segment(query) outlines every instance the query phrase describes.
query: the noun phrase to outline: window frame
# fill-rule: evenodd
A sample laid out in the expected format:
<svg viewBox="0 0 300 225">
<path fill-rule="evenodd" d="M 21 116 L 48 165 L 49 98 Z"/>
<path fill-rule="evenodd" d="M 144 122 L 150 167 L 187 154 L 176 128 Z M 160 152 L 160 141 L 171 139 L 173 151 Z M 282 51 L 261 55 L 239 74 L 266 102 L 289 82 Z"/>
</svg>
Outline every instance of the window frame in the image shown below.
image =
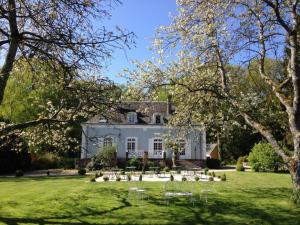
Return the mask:
<svg viewBox="0 0 300 225">
<path fill-rule="evenodd" d="M 163 143 L 163 139 L 159 137 L 155 137 L 157 138 L 153 138 L 153 155 L 158 156 L 162 156 L 164 149 Z"/>
<path fill-rule="evenodd" d="M 128 112 L 127 115 L 127 122 L 130 124 L 135 124 L 137 121 L 137 113 L 135 112 Z"/>
<path fill-rule="evenodd" d="M 178 139 L 177 142 L 180 149 L 181 147 L 179 146 L 183 143 L 182 142 L 184 143 L 183 150 L 184 151 L 180 151 L 179 154 L 181 156 L 186 156 L 187 144 L 187 140 L 185 139 Z"/>
<path fill-rule="evenodd" d="M 106 136 L 108 137 L 104 137 L 103 142 L 103 147 L 108 147 L 113 146 L 114 142 L 114 138 L 110 136 Z M 106 141 L 109 140 L 111 141 Z"/>
<path fill-rule="evenodd" d="M 129 152 L 135 152 L 137 151 L 138 141 L 137 137 L 127 137 L 126 140 L 126 151 Z M 131 144 L 131 149 L 127 148 L 130 146 L 127 144 Z M 132 149 L 132 144 L 134 144 L 134 149 Z"/>
</svg>

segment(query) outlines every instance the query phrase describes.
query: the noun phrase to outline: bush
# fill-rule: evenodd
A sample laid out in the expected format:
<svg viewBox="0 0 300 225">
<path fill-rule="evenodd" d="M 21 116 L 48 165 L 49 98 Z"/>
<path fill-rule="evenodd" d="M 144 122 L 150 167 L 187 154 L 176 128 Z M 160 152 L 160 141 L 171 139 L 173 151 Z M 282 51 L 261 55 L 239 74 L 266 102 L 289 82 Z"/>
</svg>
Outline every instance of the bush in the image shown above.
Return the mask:
<svg viewBox="0 0 300 225">
<path fill-rule="evenodd" d="M 90 182 L 96 182 L 96 175 L 91 175 L 90 178 Z"/>
<path fill-rule="evenodd" d="M 206 163 L 208 168 L 213 169 L 219 169 L 221 164 L 221 161 L 217 159 L 207 158 Z"/>
<path fill-rule="evenodd" d="M 136 168 L 137 170 L 141 170 L 143 165 L 142 159 L 136 158 L 138 157 L 134 157 L 130 159 L 127 164 L 130 166 L 132 166 Z"/>
<path fill-rule="evenodd" d="M 184 175 L 182 178 L 182 181 L 187 181 L 187 179 Z"/>
<path fill-rule="evenodd" d="M 109 177 L 108 176 L 104 176 L 103 179 L 105 182 L 109 181 Z"/>
<path fill-rule="evenodd" d="M 86 166 L 89 171 L 98 170 L 102 169 L 102 167 L 99 161 L 99 160 L 96 159 L 96 157 L 93 157 L 91 160 Z"/>
<path fill-rule="evenodd" d="M 148 167 L 155 167 L 159 166 L 157 161 L 151 161 L 149 160 L 147 164 L 148 164 Z"/>
<path fill-rule="evenodd" d="M 221 181 L 226 181 L 227 180 L 226 175 L 227 174 L 223 174 L 221 177 Z"/>
<path fill-rule="evenodd" d="M 22 177 L 24 174 L 25 173 L 21 170 L 16 170 L 15 175 L 17 177 Z"/>
<path fill-rule="evenodd" d="M 214 178 L 213 177 L 209 177 L 209 181 L 214 181 Z"/>
<path fill-rule="evenodd" d="M 47 176 L 50 176 L 50 172 L 49 169 L 46 173 Z"/>
<path fill-rule="evenodd" d="M 250 164 L 252 168 L 255 172 L 262 171 L 272 171 L 277 172 L 278 170 L 278 166 L 281 162 L 282 164 L 282 159 L 277 155 L 275 151 L 269 143 L 265 143 L 261 142 L 261 143 L 255 145 L 252 149 L 249 155 L 248 159 Z"/>
<path fill-rule="evenodd" d="M 194 177 L 195 181 L 199 181 L 200 180 L 199 176 L 196 176 Z"/>
<path fill-rule="evenodd" d="M 116 153 L 116 146 L 106 146 L 99 149 L 93 159 L 93 164 L 94 162 L 93 168 L 96 169 L 100 169 L 104 166 L 107 167 L 114 167 L 116 164 L 116 157 L 115 159 Z M 101 168 L 99 168 L 100 166 Z"/>
<path fill-rule="evenodd" d="M 212 172 L 212 176 L 215 177 L 216 177 L 215 172 Z"/>
<path fill-rule="evenodd" d="M 243 165 L 244 164 L 238 163 L 237 163 L 236 167 L 236 171 L 245 171 L 245 169 Z"/>
<path fill-rule="evenodd" d="M 170 168 L 166 166 L 166 167 L 163 168 L 163 171 L 168 172 L 170 171 Z"/>
<path fill-rule="evenodd" d="M 127 181 L 131 181 L 131 175 L 128 174 L 127 177 Z"/>
<path fill-rule="evenodd" d="M 61 158 L 61 163 L 60 167 L 61 166 L 65 169 L 75 169 L 75 160 L 74 158 L 70 158 L 65 157 Z"/>
<path fill-rule="evenodd" d="M 204 170 L 204 174 L 207 175 L 207 174 L 209 170 L 210 169 L 206 167 Z"/>
<path fill-rule="evenodd" d="M 12 135 L 5 135 L 1 137 L 0 144 L 0 174 L 16 173 L 14 172 L 17 170 L 21 170 L 25 171 L 29 169 L 30 169 L 31 160 L 31 156 L 28 150 L 28 146 L 26 142 L 21 138 L 14 134 L 10 134 Z M 2 122 L 2 120 L 0 117 L 0 122 Z"/>
<path fill-rule="evenodd" d="M 247 156 L 240 156 L 237 161 L 237 165 L 238 163 L 243 164 L 243 163 L 248 161 Z"/>
<path fill-rule="evenodd" d="M 155 174 L 158 174 L 156 175 L 160 174 L 160 168 L 158 168 L 155 170 Z"/>
<path fill-rule="evenodd" d="M 170 181 L 174 181 L 174 177 L 171 173 L 170 177 Z"/>
<path fill-rule="evenodd" d="M 62 158 L 57 155 L 57 154 L 50 152 L 42 152 L 44 153 L 34 154 L 31 157 L 31 165 L 32 169 L 36 170 L 47 169 L 51 169 L 60 168 L 62 164 Z"/>
<path fill-rule="evenodd" d="M 79 168 L 78 170 L 78 174 L 83 176 L 84 175 L 86 174 L 86 169 L 84 168 Z"/>
<path fill-rule="evenodd" d="M 142 181 L 142 174 L 140 174 L 139 177 L 139 181 Z"/>
</svg>

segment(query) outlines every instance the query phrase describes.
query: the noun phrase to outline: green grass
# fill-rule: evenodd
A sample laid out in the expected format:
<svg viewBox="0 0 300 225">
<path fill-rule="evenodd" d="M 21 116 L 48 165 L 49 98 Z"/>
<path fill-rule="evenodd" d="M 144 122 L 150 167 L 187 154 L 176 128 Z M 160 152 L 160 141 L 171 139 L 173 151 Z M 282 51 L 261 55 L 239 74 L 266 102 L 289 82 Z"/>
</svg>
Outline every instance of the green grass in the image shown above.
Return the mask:
<svg viewBox="0 0 300 225">
<path fill-rule="evenodd" d="M 210 194 L 207 205 L 202 201 L 197 201 L 194 208 L 187 200 L 182 198 L 172 202 L 168 207 L 165 203 L 162 194 L 163 183 L 158 182 L 154 183 L 140 182 L 139 185 L 147 188 L 148 199 L 137 203 L 135 199 L 128 199 L 128 185 L 137 185 L 133 183 L 123 182 L 89 183 L 88 178 L 78 177 L 52 177 L 30 178 L 0 178 L 0 224 L 75 224 L 181 224 L 210 224 L 214 225 L 239 224 L 268 224 L 293 225 L 300 224 L 300 209 L 296 207 L 290 202 L 291 186 L 290 176 L 286 174 L 227 172 L 227 182 L 214 182 L 214 192 Z M 194 187 L 199 193 L 206 183 L 198 182 Z M 185 188 L 189 190 L 191 183 L 186 183 Z"/>
</svg>

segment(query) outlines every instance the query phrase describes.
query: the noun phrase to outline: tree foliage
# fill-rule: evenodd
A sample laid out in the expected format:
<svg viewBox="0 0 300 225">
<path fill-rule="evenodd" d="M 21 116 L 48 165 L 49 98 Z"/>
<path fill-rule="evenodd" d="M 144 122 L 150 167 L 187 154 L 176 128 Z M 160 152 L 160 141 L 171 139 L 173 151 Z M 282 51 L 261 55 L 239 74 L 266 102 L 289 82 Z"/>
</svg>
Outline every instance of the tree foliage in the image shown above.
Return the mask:
<svg viewBox="0 0 300 225">
<path fill-rule="evenodd" d="M 95 1 L 91 0 L 69 1 L 47 0 L 28 1 L 18 0 L 3 0 L 0 6 L 0 53 L 4 58 L 0 73 L 0 104 L 3 103 L 4 95 L 7 85 L 17 85 L 9 79 L 15 66 L 19 60 L 33 73 L 41 70 L 41 62 L 45 62 L 44 68 L 49 69 L 44 85 L 54 86 L 59 82 L 58 86 L 69 92 L 68 96 L 73 96 L 72 102 L 65 98 L 63 105 L 69 104 L 68 114 L 72 115 L 75 108 L 82 104 L 87 104 L 77 95 L 85 96 L 85 100 L 96 105 L 105 101 L 95 93 L 113 85 L 108 79 L 99 75 L 107 59 L 109 59 L 114 49 L 129 47 L 133 42 L 133 33 L 117 27 L 109 31 L 105 26 L 101 26 L 99 23 L 110 17 L 110 9 L 119 4 L 118 0 L 107 0 Z M 29 121 L 16 114 L 22 121 L 21 123 L 5 124 L 0 127 L 0 134 L 4 135 L 15 130 L 22 129 L 35 125 L 72 119 L 61 115 L 63 110 L 52 106 L 62 104 L 51 102 L 46 110 L 39 111 L 39 108 L 34 108 L 35 113 L 43 112 L 40 118 Z M 15 105 L 13 98 L 18 98 L 23 91 L 27 95 L 30 90 L 30 84 L 27 89 L 11 95 L 5 104 L 12 104 L 6 108 L 8 113 L 14 107 L 20 107 L 16 110 L 26 117 L 22 104 Z M 33 82 L 31 84 L 36 88 L 42 84 Z M 52 94 L 60 90 L 53 89 Z M 18 72 L 16 67 L 13 73 Z M 74 101 L 77 97 L 79 101 Z M 26 80 L 26 74 L 23 79 Z M 94 106 L 89 108 L 93 110 Z M 50 84 L 55 80 L 54 84 Z"/>
<path fill-rule="evenodd" d="M 178 14 L 174 16 L 171 25 L 161 27 L 154 42 L 154 47 L 157 51 L 159 57 L 157 62 L 137 63 L 137 70 L 128 72 L 129 77 L 134 78 L 136 84 L 146 90 L 150 90 L 163 86 L 171 86 L 170 90 L 178 104 L 176 116 L 172 122 L 176 125 L 190 124 L 194 121 L 203 123 L 207 126 L 217 127 L 221 132 L 229 124 L 236 123 L 242 118 L 248 125 L 260 133 L 270 144 L 287 165 L 292 176 L 295 189 L 300 189 L 300 61 L 299 57 L 300 49 L 299 26 L 300 16 L 299 1 L 272 1 L 266 0 L 256 1 L 240 0 L 236 1 L 206 0 L 195 1 L 187 0 L 177 1 L 178 9 Z M 286 131 L 287 136 L 291 136 L 293 152 L 292 157 L 286 154 L 282 145 L 281 129 Z M 170 62 L 165 60 L 169 53 L 177 53 L 177 60 Z"/>
<path fill-rule="evenodd" d="M 249 155 L 248 159 L 253 170 L 257 172 L 260 171 L 278 171 L 279 164 L 283 163 L 282 159 L 277 155 L 275 151 L 269 143 L 265 143 L 261 142 L 261 143 L 256 144 L 252 149 L 250 154 Z"/>
</svg>

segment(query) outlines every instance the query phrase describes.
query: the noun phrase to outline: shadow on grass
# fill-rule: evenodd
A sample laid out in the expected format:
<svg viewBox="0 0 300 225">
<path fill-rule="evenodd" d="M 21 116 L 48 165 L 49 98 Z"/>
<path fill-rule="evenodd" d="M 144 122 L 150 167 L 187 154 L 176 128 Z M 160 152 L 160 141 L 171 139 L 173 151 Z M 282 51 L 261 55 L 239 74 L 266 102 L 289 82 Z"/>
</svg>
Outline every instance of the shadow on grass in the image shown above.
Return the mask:
<svg viewBox="0 0 300 225">
<path fill-rule="evenodd" d="M 162 193 L 157 193 L 149 187 L 148 198 L 143 201 L 136 201 L 128 198 L 128 192 L 126 188 L 118 189 L 108 186 L 100 186 L 87 193 L 75 196 L 69 196 L 68 201 L 63 203 L 66 210 L 61 213 L 61 215 L 36 218 L 28 218 L 0 217 L 0 223 L 15 225 L 20 224 L 67 224 L 71 225 L 88 224 L 162 224 L 178 225 L 185 224 L 194 225 L 198 224 L 217 225 L 229 225 L 233 224 L 237 225 L 248 224 L 266 224 L 295 225 L 300 224 L 299 209 L 293 209 L 293 210 L 266 202 L 262 205 L 258 205 L 255 198 L 256 194 L 260 199 L 273 197 L 277 199 L 286 198 L 286 194 L 279 195 L 282 193 L 286 193 L 290 190 L 283 188 L 266 188 L 258 190 L 250 189 L 245 189 L 238 191 L 248 193 L 243 196 L 249 196 L 254 197 L 247 199 L 233 198 L 235 192 L 225 192 L 226 195 L 221 196 L 216 193 L 210 195 L 207 204 L 200 200 L 198 195 L 194 207 L 188 199 L 180 198 L 175 198 L 169 206 L 166 205 Z M 96 205 L 80 204 L 95 196 L 101 196 L 100 201 L 110 200 L 101 207 Z"/>
</svg>

